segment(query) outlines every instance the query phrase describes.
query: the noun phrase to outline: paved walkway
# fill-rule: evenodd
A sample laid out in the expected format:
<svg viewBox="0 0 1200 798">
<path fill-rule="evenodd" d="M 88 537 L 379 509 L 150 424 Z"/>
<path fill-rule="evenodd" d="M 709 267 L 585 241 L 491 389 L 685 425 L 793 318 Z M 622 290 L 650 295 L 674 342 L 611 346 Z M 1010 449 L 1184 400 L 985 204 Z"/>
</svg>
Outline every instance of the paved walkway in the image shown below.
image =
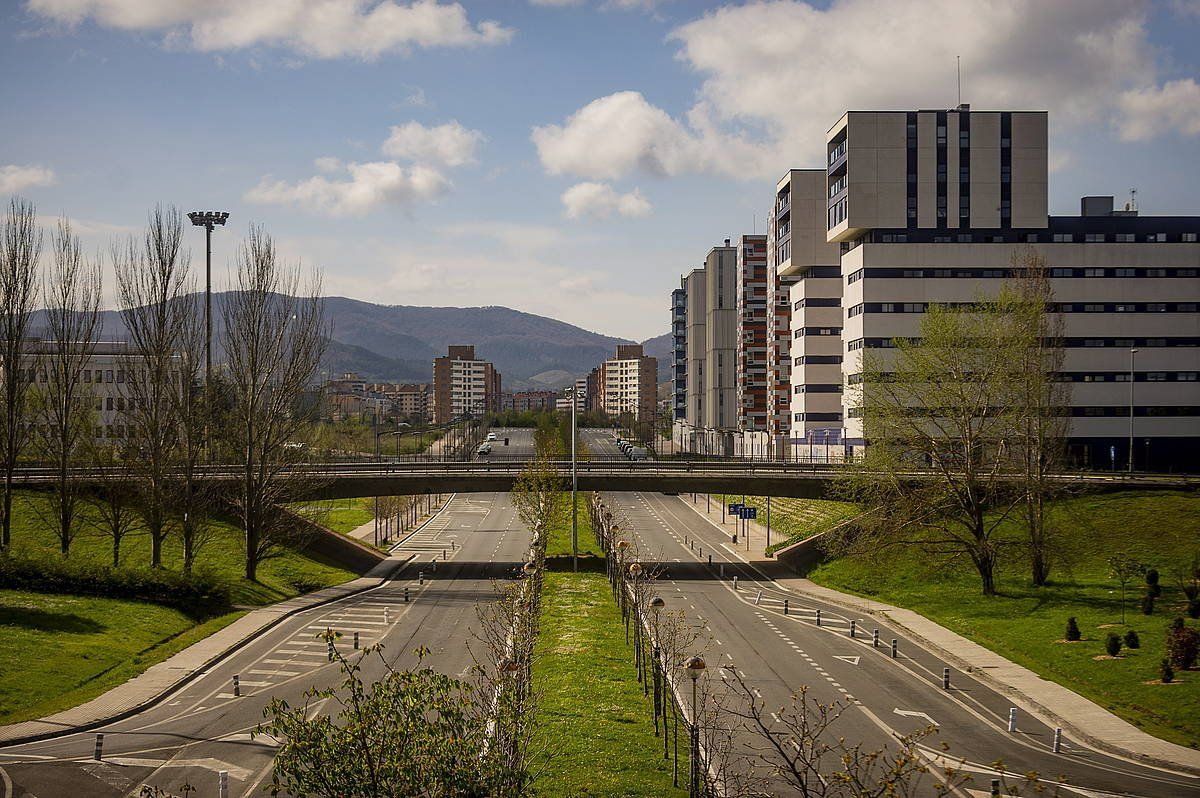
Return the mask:
<svg viewBox="0 0 1200 798">
<path fill-rule="evenodd" d="M 787 589 L 819 600 L 883 618 L 928 648 L 940 652 L 947 662 L 962 670 L 970 669 L 972 674 L 1011 698 L 1016 706 L 1037 716 L 1049 725 L 1063 728 L 1065 732 L 1096 747 L 1125 756 L 1169 766 L 1176 765 L 1200 772 L 1200 751 L 1162 740 L 1147 733 L 1066 687 L 1050 681 L 913 611 L 843 593 L 793 575 L 775 559 L 764 557 L 767 537 L 765 525 L 747 520 L 744 534 L 740 527 L 737 547 L 730 543 L 727 548 Z M 705 496 L 698 493 L 694 505 L 688 493 L 680 497 L 699 514 L 732 536 L 735 520 L 727 517 L 722 526 L 721 503 L 714 496 L 707 512 Z M 778 542 L 781 536 L 773 529 L 772 541 Z"/>
<path fill-rule="evenodd" d="M 412 527 L 402 530 L 396 535 L 389 545 L 394 546 L 399 544 L 409 535 L 418 530 L 431 519 L 439 514 L 447 505 L 454 494 L 440 494 L 444 499 L 439 503 L 433 503 L 428 512 L 424 512 Z M 370 542 L 374 540 L 376 521 L 373 519 L 346 533 L 348 536 L 365 542 Z M 381 527 L 380 534 L 384 532 Z"/>
<path fill-rule="evenodd" d="M 379 586 L 410 557 L 392 556 L 382 562 L 363 577 L 251 611 L 229 625 L 89 702 L 47 717 L 0 727 L 0 745 L 15 744 L 93 728 L 128 716 L 157 702 L 217 661 L 286 618 L 298 612 Z"/>
</svg>

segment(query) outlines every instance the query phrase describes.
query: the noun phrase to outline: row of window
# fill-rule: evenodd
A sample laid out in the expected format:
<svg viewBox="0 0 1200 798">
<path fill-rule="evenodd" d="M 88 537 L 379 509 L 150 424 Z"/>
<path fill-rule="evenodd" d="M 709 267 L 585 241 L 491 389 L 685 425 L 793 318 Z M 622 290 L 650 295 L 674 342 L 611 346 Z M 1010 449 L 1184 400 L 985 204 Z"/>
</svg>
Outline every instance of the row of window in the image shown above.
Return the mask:
<svg viewBox="0 0 1200 798">
<path fill-rule="evenodd" d="M 1163 232 L 1138 234 L 1132 233 L 1044 233 L 1025 233 L 1021 240 L 1026 243 L 1194 243 L 1198 241 L 1197 232 L 1185 232 L 1170 234 Z M 1014 243 L 1017 239 L 1011 234 L 979 232 L 933 235 L 932 243 Z M 866 235 L 866 242 L 893 243 L 909 243 L 911 238 L 908 233 L 876 233 Z M 915 219 L 916 197 L 910 197 L 908 201 L 909 216 Z M 939 198 L 939 218 L 943 218 L 945 211 L 945 198 Z M 1007 200 L 1002 200 L 1001 209 L 1002 215 L 1010 209 Z M 962 197 L 960 201 L 960 216 L 967 208 Z M 927 240 L 926 236 L 913 236 L 914 241 Z"/>
<path fill-rule="evenodd" d="M 1064 348 L 1107 348 L 1112 347 L 1126 349 L 1137 347 L 1155 348 L 1172 347 L 1200 347 L 1200 337 L 1178 336 L 1180 337 L 1150 338 L 1093 338 L 1069 337 L 1062 339 Z M 896 338 L 859 338 L 847 342 L 847 351 L 856 351 L 866 348 L 894 348 Z"/>
<path fill-rule="evenodd" d="M 1060 415 L 1072 417 L 1103 417 L 1130 418 L 1130 408 L 1126 406 L 1073 406 L 1064 409 Z M 1200 406 L 1134 406 L 1133 417 L 1191 417 L 1200 416 Z M 936 412 L 930 408 L 914 408 L 909 412 L 913 416 L 932 416 Z M 852 407 L 848 413 L 850 418 L 863 418 L 862 407 Z"/>
<path fill-rule="evenodd" d="M 841 297 L 821 298 L 811 297 L 813 298 L 803 298 L 794 303 L 793 308 L 798 311 L 805 308 L 826 307 L 841 307 Z"/>
<path fill-rule="evenodd" d="M 1056 374 L 1057 381 L 1064 382 L 1130 382 L 1130 372 L 1126 371 L 1119 372 L 1060 372 Z M 1133 372 L 1134 382 L 1196 382 L 1200 377 L 1200 373 L 1193 371 L 1170 372 L 1164 371 Z M 852 385 L 862 384 L 863 378 L 862 373 L 853 373 L 846 376 L 847 384 Z"/>
<path fill-rule="evenodd" d="M 798 384 L 793 386 L 793 393 L 797 394 L 812 393 L 843 393 L 842 384 L 834 384 Z"/>
<path fill-rule="evenodd" d="M 843 328 L 837 327 L 804 327 L 795 329 L 793 334 L 795 338 L 799 338 L 807 336 L 832 336 L 841 334 Z"/>
<path fill-rule="evenodd" d="M 866 278 L 897 279 L 938 279 L 949 278 L 972 279 L 1004 279 L 1018 276 L 1018 271 L 1007 268 L 904 268 L 872 267 L 855 270 L 846 277 L 847 284 L 852 284 Z M 1195 278 L 1200 276 L 1200 270 L 1195 268 L 1089 267 L 1076 268 L 1052 268 L 1050 276 L 1054 278 Z"/>
<path fill-rule="evenodd" d="M 1147 303 L 1128 302 L 1124 303 L 1058 303 L 1051 307 L 1052 312 L 1067 313 L 1098 313 L 1102 312 L 1115 313 L 1196 313 L 1200 307 L 1200 303 L 1192 302 L 1166 303 Z M 919 302 L 917 303 L 860 303 L 851 307 L 847 312 L 851 318 L 867 313 L 925 313 L 930 303 Z M 975 304 L 964 302 L 939 303 L 945 307 L 967 307 Z"/>
</svg>

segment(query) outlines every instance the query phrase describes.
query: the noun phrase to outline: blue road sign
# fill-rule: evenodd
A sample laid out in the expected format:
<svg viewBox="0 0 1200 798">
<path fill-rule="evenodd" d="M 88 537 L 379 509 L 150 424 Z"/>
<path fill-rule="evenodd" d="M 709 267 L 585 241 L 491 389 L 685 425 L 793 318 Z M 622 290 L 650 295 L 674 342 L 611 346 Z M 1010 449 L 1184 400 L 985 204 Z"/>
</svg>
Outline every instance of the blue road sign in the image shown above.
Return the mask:
<svg viewBox="0 0 1200 798">
<path fill-rule="evenodd" d="M 734 515 L 738 515 L 743 506 L 742 504 L 738 503 L 730 503 L 728 506 L 728 512 Z"/>
<path fill-rule="evenodd" d="M 743 508 L 742 515 L 743 519 L 749 519 L 751 520 L 756 519 L 757 513 L 757 508 L 752 506 L 747 506 Z"/>
</svg>

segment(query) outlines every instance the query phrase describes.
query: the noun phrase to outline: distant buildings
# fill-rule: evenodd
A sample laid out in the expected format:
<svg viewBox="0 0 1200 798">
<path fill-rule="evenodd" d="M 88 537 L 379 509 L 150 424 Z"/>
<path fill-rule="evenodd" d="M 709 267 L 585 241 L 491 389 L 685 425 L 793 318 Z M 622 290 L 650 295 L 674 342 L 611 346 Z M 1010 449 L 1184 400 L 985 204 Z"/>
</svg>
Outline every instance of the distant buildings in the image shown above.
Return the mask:
<svg viewBox="0 0 1200 798">
<path fill-rule="evenodd" d="M 511 409 L 517 412 L 540 411 L 554 410 L 558 399 L 561 395 L 560 391 L 542 390 L 534 391 L 520 391 L 512 393 L 512 405 Z"/>
<path fill-rule="evenodd" d="M 349 372 L 336 379 L 332 379 L 325 383 L 323 416 L 336 420 L 353 418 L 372 423 L 389 418 L 401 419 L 419 423 L 428 421 L 430 416 L 430 388 L 429 384 L 373 382 L 360 378 L 358 374 Z"/>
<path fill-rule="evenodd" d="M 1195 467 L 1200 430 L 1200 216 L 1140 216 L 1132 200 L 1122 209 L 1108 196 L 1083 198 L 1078 216 L 1048 216 L 1047 113 L 1038 111 L 973 111 L 966 105 L 947 110 L 847 111 L 826 134 L 825 163 L 814 169 L 791 169 L 778 182 L 767 221 L 764 325 L 757 235 L 710 250 L 704 266 L 685 275 L 670 299 L 674 345 L 673 396 L 677 441 L 689 449 L 731 447 L 736 453 L 840 459 L 867 445 L 852 386 L 861 383 L 860 357 L 866 349 L 891 349 L 893 339 L 918 335 L 922 316 L 931 304 L 963 304 L 997 292 L 1030 246 L 1046 260 L 1065 335 L 1061 380 L 1072 384 L 1068 448 L 1077 464 L 1124 468 L 1131 456 L 1137 468 Z M 759 363 L 765 347 L 765 380 Z M 766 423 L 761 407 L 765 381 Z"/>
<path fill-rule="evenodd" d="M 490 362 L 476 358 L 474 346 L 449 346 L 447 355 L 435 359 L 433 365 L 433 423 L 446 423 L 461 417 L 478 417 L 490 411 L 499 411 L 501 404 L 501 375 Z"/>
<path fill-rule="evenodd" d="M 652 421 L 656 418 L 657 395 L 657 358 L 646 356 L 640 344 L 617 345 L 615 356 L 604 361 L 600 367 L 597 376 L 599 391 L 599 409 L 615 419 L 624 414 L 631 414 L 637 421 Z"/>
</svg>

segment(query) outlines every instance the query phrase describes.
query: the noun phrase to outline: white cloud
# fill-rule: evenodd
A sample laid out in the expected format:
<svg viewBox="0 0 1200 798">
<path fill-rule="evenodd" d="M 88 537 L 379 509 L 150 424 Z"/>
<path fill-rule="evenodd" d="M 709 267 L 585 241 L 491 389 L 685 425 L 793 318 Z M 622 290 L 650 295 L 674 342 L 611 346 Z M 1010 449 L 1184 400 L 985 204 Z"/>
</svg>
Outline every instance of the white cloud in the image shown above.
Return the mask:
<svg viewBox="0 0 1200 798">
<path fill-rule="evenodd" d="M 314 165 L 317 170 L 324 173 L 333 173 L 341 170 L 343 166 L 341 160 L 335 157 L 329 156 L 324 156 L 314 159 Z"/>
<path fill-rule="evenodd" d="M 570 219 L 593 218 L 607 218 L 615 213 L 624 217 L 643 217 L 651 214 L 652 206 L 637 189 L 625 194 L 619 194 L 609 184 L 592 182 L 583 182 L 570 187 L 561 196 L 565 216 Z"/>
<path fill-rule="evenodd" d="M 614 179 L 633 172 L 640 172 L 657 176 L 672 176 L 689 172 L 725 171 L 727 166 L 736 170 L 738 161 L 758 158 L 755 146 L 741 138 L 719 132 L 702 113 L 697 113 L 690 127 L 681 124 L 664 111 L 648 102 L 639 92 L 623 91 L 596 99 L 570 116 L 564 124 L 535 127 L 531 134 L 543 166 L 552 174 L 568 174 L 597 179 Z"/>
<path fill-rule="evenodd" d="M 1128 137 L 1158 133 L 1174 125 L 1191 132 L 1194 106 L 1189 82 L 1160 85 L 1161 50 L 1150 43 L 1147 28 L 1148 3 L 1125 0 L 1015 0 L 1001 4 L 982 0 L 837 0 L 822 8 L 791 0 L 777 0 L 722 7 L 671 31 L 670 40 L 679 44 L 678 59 L 704 78 L 694 103 L 686 112 L 673 115 L 634 92 L 621 92 L 592 100 L 561 123 L 535 128 L 532 136 L 547 172 L 610 181 L 636 173 L 667 175 L 710 173 L 772 179 L 788 168 L 820 164 L 826 131 L 846 109 L 949 108 L 957 102 L 955 56 L 962 55 L 963 100 L 978 108 L 1049 109 L 1055 132 L 1107 126 Z M 1152 116 L 1154 121 L 1130 120 L 1133 108 Z M 1168 98 L 1190 104 L 1169 111 Z"/>
<path fill-rule="evenodd" d="M 1186 135 L 1200 135 L 1200 86 L 1195 79 L 1188 78 L 1170 81 L 1158 87 L 1153 86 L 1126 91 L 1120 97 L 1120 106 L 1125 114 L 1119 125 L 1120 138 L 1127 141 L 1146 140 L 1165 133 L 1176 132 Z"/>
<path fill-rule="evenodd" d="M 474 162 L 475 149 L 486 139 L 480 131 L 465 128 L 456 121 L 433 127 L 427 127 L 413 121 L 391 128 L 390 135 L 382 147 L 383 154 L 394 158 L 422 162 L 432 162 L 451 167 L 455 167 Z"/>
<path fill-rule="evenodd" d="M 23 165 L 11 164 L 0 166 L 0 194 L 7 194 L 20 192 L 30 188 L 52 185 L 56 182 L 55 173 L 51 169 L 35 165 Z"/>
<path fill-rule="evenodd" d="M 245 201 L 262 204 L 279 204 L 309 207 L 338 216 L 363 215 L 385 204 L 406 207 L 439 197 L 449 189 L 449 182 L 439 171 L 423 166 L 404 167 L 392 162 L 347 163 L 348 179 L 336 180 L 320 175 L 293 184 L 264 178 L 244 195 Z"/>
<path fill-rule="evenodd" d="M 405 3 L 394 0 L 268 0 L 207 0 L 27 0 L 27 9 L 41 16 L 71 26 L 90 19 L 101 25 L 122 30 L 163 32 L 168 43 L 176 43 L 206 52 L 234 50 L 262 45 L 286 48 L 313 58 L 373 58 L 418 47 L 457 47 L 499 44 L 510 40 L 514 31 L 494 21 L 472 22 L 462 4 L 423 0 Z"/>
</svg>

